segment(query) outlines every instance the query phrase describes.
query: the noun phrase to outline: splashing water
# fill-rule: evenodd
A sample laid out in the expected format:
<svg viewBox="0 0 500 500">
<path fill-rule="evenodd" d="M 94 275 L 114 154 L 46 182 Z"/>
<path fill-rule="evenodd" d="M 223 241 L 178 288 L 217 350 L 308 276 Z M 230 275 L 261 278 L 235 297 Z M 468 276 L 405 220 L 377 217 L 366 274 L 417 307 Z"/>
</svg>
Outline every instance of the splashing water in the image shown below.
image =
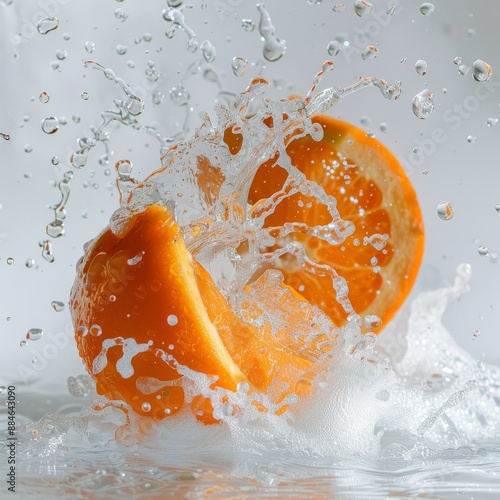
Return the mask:
<svg viewBox="0 0 500 500">
<path fill-rule="evenodd" d="M 189 250 L 206 267 L 235 310 L 252 318 L 249 303 L 266 308 L 262 297 L 272 296 L 288 314 L 274 318 L 276 330 L 297 317 L 297 329 L 310 336 L 312 356 L 315 337 L 328 333 L 333 350 L 318 361 L 320 374 L 312 381 L 313 393 L 308 399 L 291 396 L 278 403 L 264 396 L 258 401 L 272 410 L 268 413 L 257 412 L 247 386 L 241 384 L 235 393 L 213 388 L 214 379 L 175 363 L 175 348 L 159 354 L 158 362 L 175 368 L 183 377 L 187 400 L 200 394 L 209 397 L 221 426 L 201 427 L 189 412 L 181 412 L 160 424 L 122 412 L 125 403 L 98 398 L 92 378 L 82 374 L 67 380 L 71 400 L 53 397 L 55 406 L 49 406 L 39 385 L 25 387 L 31 407 L 25 413 L 37 416 L 24 423 L 24 408 L 20 417 L 18 457 L 24 492 L 33 496 L 53 490 L 62 495 L 160 497 L 168 490 L 174 496 L 216 496 L 295 497 L 299 488 L 306 498 L 331 497 L 333 491 L 350 496 L 356 483 L 360 498 L 377 498 L 378 487 L 391 472 L 416 481 L 401 492 L 395 479 L 384 496 L 418 496 L 423 484 L 441 486 L 452 459 L 457 487 L 482 477 L 475 471 L 491 461 L 492 478 L 496 473 L 500 438 L 500 370 L 477 361 L 456 345 L 441 321 L 447 307 L 460 301 L 469 286 L 471 267 L 460 265 L 453 285 L 419 295 L 382 336 L 360 335 L 360 327 L 379 328 L 380 318 L 371 314 L 360 319 L 348 299 L 346 284 L 327 266 L 314 268 L 332 277 L 332 291 L 350 315 L 348 324 L 339 330 L 318 312 L 314 330 L 293 309 L 294 301 L 280 287 L 281 275 L 269 272 L 245 291 L 250 276 L 284 252 L 295 258 L 304 269 L 311 265 L 300 246 L 288 243 L 278 250 L 260 253 L 259 243 L 268 246 L 291 230 L 313 235 L 339 245 L 354 229 L 337 210 L 336 201 L 314 182 L 306 182 L 288 157 L 286 147 L 294 139 L 307 134 L 320 141 L 322 131 L 311 122 L 312 114 L 323 113 L 357 90 L 374 86 L 388 99 L 398 99 L 401 87 L 375 78 L 361 78 L 353 85 L 317 91 L 324 73 L 334 68 L 330 61 L 324 65 L 304 99 L 278 101 L 267 97 L 271 85 L 261 76 L 252 79 L 247 90 L 237 95 L 223 90 L 217 73 L 206 65 L 215 59 L 214 45 L 205 40 L 197 53 L 200 57 L 171 87 L 170 100 L 187 114 L 181 131 L 173 137 L 163 137 L 155 125 L 140 125 L 144 104 L 140 94 L 110 69 L 88 60 L 85 66 L 102 72 L 123 94 L 102 116 L 102 124 L 81 139 L 70 161 L 77 170 L 89 164 L 94 149 L 100 142 L 105 149 L 102 165 L 110 161 L 109 137 L 117 123 L 142 131 L 159 142 L 163 157 L 161 167 L 141 183 L 134 179 L 132 161 L 123 159 L 115 164 L 120 207 L 112 217 L 111 226 L 117 235 L 126 230 L 131 216 L 152 203 L 163 203 L 173 211 Z M 262 224 L 280 201 L 300 191 L 326 206 L 330 220 L 317 227 L 280 227 L 273 233 Z M 248 192 L 256 167 L 277 155 L 289 178 L 277 194 L 254 207 L 247 206 Z M 192 89 L 186 80 L 198 74 L 219 88 L 215 119 L 202 111 L 201 124 L 191 139 L 187 139 Z M 167 38 L 182 30 L 192 55 L 199 45 L 182 1 L 171 0 L 163 15 L 169 24 Z M 260 3 L 260 30 L 265 60 L 274 62 L 285 55 L 285 42 L 277 37 L 270 15 Z M 58 238 L 65 233 L 66 208 L 73 181 L 69 171 L 58 185 L 61 200 L 53 206 L 54 220 L 45 228 L 49 238 Z M 135 357 L 148 347 L 115 338 L 96 360 L 96 371 L 101 370 L 111 348 L 123 351 L 120 369 L 128 377 Z M 429 116 L 434 106 L 430 91 L 417 94 L 412 106 L 419 119 Z M 33 352 L 39 366 L 49 351 L 42 342 L 60 337 L 44 327 L 45 333 Z M 244 147 L 233 155 L 222 140 L 226 129 L 241 137 Z M 492 75 L 487 64 L 478 59 L 472 66 L 473 79 L 482 83 Z M 244 75 L 248 60 L 238 55 L 225 64 L 238 78 Z M 146 395 L 170 386 L 159 379 L 141 380 L 141 391 Z M 357 0 L 350 14 L 368 18 L 373 5 Z M 443 220 L 451 220 L 455 211 L 449 202 L 441 202 L 436 213 Z M 52 241 L 39 242 L 44 261 L 53 262 Z M 84 326 L 76 335 L 101 336 L 99 324 Z M 237 260 L 233 249 L 243 242 L 248 246 L 246 261 Z M 344 45 L 336 40 L 327 47 L 329 56 L 337 56 Z M 364 243 L 375 247 L 386 244 L 382 235 L 373 235 Z M 145 76 L 151 84 L 161 77 L 152 64 Z M 240 29 L 251 35 L 256 23 L 244 18 Z M 425 75 L 427 64 L 420 59 L 414 68 L 419 75 Z M 114 12 L 119 25 L 128 19 L 122 8 Z M 419 11 L 428 16 L 435 6 L 424 3 Z M 62 314 L 64 302 L 52 301 L 51 307 Z M 232 407 L 245 408 L 245 415 L 233 416 Z M 82 51 L 93 52 L 96 44 L 87 41 Z M 180 318 L 170 314 L 166 324 L 175 325 Z M 332 11 L 344 12 L 346 4 L 336 4 Z M 287 405 L 290 411 L 278 416 L 274 412 Z M 273 16 L 279 33 L 283 19 Z M 468 333 L 480 342 L 478 329 Z M 395 5 L 388 7 L 388 16 L 396 13 Z M 142 403 L 146 413 L 152 409 L 150 403 Z M 62 408 L 56 413 L 45 413 L 53 407 Z M 322 2 L 308 2 L 319 10 Z M 159 93 L 153 103 L 161 105 Z M 272 129 L 265 124 L 272 117 Z"/>
</svg>

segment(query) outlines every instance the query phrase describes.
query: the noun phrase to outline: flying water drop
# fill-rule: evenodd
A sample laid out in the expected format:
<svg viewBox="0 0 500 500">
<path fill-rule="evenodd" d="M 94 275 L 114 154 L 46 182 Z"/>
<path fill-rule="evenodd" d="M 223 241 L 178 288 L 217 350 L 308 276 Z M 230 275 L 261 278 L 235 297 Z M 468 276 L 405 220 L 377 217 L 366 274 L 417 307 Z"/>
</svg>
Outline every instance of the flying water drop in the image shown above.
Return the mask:
<svg viewBox="0 0 500 500">
<path fill-rule="evenodd" d="M 43 333 L 42 329 L 36 328 L 32 328 L 27 332 L 26 337 L 27 340 L 36 341 L 40 339 L 43 335 Z"/>
<path fill-rule="evenodd" d="M 63 302 L 59 301 L 52 301 L 51 303 L 51 307 L 57 312 L 61 312 L 64 310 L 65 306 L 65 305 Z"/>
<path fill-rule="evenodd" d="M 479 255 L 483 257 L 488 255 L 489 254 L 489 250 L 488 247 L 484 246 L 480 246 L 479 245 L 478 250 Z"/>
<path fill-rule="evenodd" d="M 435 7 L 434 4 L 430 3 L 423 3 L 420 7 L 419 11 L 420 9 L 421 14 L 426 16 L 431 14 L 434 10 Z"/>
<path fill-rule="evenodd" d="M 94 52 L 95 48 L 95 43 L 91 41 L 86 41 L 84 45 L 86 52 L 90 54 Z"/>
<path fill-rule="evenodd" d="M 123 45 L 124 44 L 120 44 L 116 46 L 116 53 L 119 55 L 125 55 L 127 52 L 127 46 Z"/>
<path fill-rule="evenodd" d="M 249 32 L 253 32 L 255 28 L 255 22 L 251 19 L 242 19 L 241 23 L 241 27 L 246 31 Z"/>
<path fill-rule="evenodd" d="M 484 82 L 488 81 L 491 77 L 493 72 L 491 66 L 482 60 L 477 58 L 474 62 L 472 66 L 472 75 L 475 81 L 480 82 Z"/>
<path fill-rule="evenodd" d="M 256 5 L 260 13 L 259 30 L 264 42 L 263 55 L 265 59 L 271 62 L 276 61 L 282 57 L 286 50 L 285 41 L 278 38 L 275 33 L 275 29 L 270 16 L 265 7 L 265 5 L 260 3 Z"/>
<path fill-rule="evenodd" d="M 58 49 L 56 52 L 56 58 L 59 60 L 65 60 L 67 56 L 67 51 L 63 49 Z"/>
<path fill-rule="evenodd" d="M 238 77 L 242 77 L 245 73 L 246 67 L 248 62 L 245 58 L 236 56 L 238 57 L 233 57 L 232 64 L 232 70 L 234 75 Z"/>
<path fill-rule="evenodd" d="M 443 220 L 449 220 L 453 218 L 454 214 L 454 209 L 450 202 L 440 202 L 438 205 L 437 209 L 437 213 L 439 217 Z"/>
<path fill-rule="evenodd" d="M 43 131 L 47 134 L 53 134 L 58 131 L 59 127 L 59 122 L 57 118 L 55 117 L 46 117 L 42 122 L 41 127 Z"/>
<path fill-rule="evenodd" d="M 379 49 L 373 45 L 369 45 L 371 46 L 367 46 L 361 53 L 361 56 L 363 60 L 371 60 L 377 57 L 378 55 Z"/>
<path fill-rule="evenodd" d="M 215 48 L 211 43 L 210 41 L 206 40 L 201 44 L 200 49 L 201 47 L 202 54 L 205 60 L 210 63 L 214 62 L 214 61 L 216 57 L 216 52 Z"/>
<path fill-rule="evenodd" d="M 121 8 L 117 8 L 114 12 L 115 18 L 121 22 L 125 22 L 128 17 L 128 14 Z"/>
<path fill-rule="evenodd" d="M 365 0 L 356 0 L 354 3 L 354 10 L 356 14 L 360 17 L 362 17 L 370 13 L 372 9 L 372 4 L 368 2 Z"/>
<path fill-rule="evenodd" d="M 424 60 L 418 60 L 415 65 L 415 69 L 418 74 L 422 76 L 426 75 L 427 71 L 427 62 Z"/>
<path fill-rule="evenodd" d="M 337 40 L 332 40 L 327 46 L 327 51 L 329 55 L 333 57 L 337 55 L 338 55 L 342 46 L 341 42 Z"/>
<path fill-rule="evenodd" d="M 412 104 L 412 108 L 414 113 L 418 118 L 423 119 L 427 118 L 432 112 L 434 108 L 434 98 L 433 93 L 426 89 L 417 94 L 413 99 Z"/>
<path fill-rule="evenodd" d="M 382 326 L 382 322 L 381 318 L 375 315 L 367 315 L 364 320 L 366 328 L 371 329 L 378 328 Z"/>
<path fill-rule="evenodd" d="M 58 28 L 59 24 L 59 20 L 55 17 L 51 17 L 49 18 L 44 18 L 39 21 L 37 27 L 38 32 L 43 35 L 44 35 Z"/>
<path fill-rule="evenodd" d="M 50 99 L 50 97 L 48 93 L 44 91 L 40 93 L 39 98 L 40 102 L 44 104 L 48 103 Z"/>
<path fill-rule="evenodd" d="M 180 106 L 184 106 L 188 104 L 190 97 L 189 93 L 185 87 L 181 83 L 178 87 L 174 87 L 170 90 L 170 94 L 171 98 L 175 105 Z"/>
</svg>

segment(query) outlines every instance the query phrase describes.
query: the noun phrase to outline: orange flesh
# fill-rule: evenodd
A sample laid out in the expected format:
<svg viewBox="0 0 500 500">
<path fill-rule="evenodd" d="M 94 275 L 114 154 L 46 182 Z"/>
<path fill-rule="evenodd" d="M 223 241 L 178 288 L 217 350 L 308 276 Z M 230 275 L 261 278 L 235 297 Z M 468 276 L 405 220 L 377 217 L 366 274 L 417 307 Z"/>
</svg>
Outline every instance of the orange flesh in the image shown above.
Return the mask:
<svg viewBox="0 0 500 500">
<path fill-rule="evenodd" d="M 80 267 L 71 298 L 73 322 L 77 331 L 76 338 L 79 351 L 86 366 L 97 382 L 97 391 L 112 400 L 121 400 L 129 403 L 136 413 L 162 419 L 179 411 L 185 402 L 181 376 L 176 369 L 168 365 L 161 357 L 172 355 L 176 362 L 198 372 L 216 377 L 215 386 L 235 391 L 239 382 L 246 381 L 257 390 L 266 391 L 273 378 L 276 364 L 291 364 L 299 368 L 307 368 L 310 363 L 282 350 L 273 348 L 270 336 L 242 320 L 235 315 L 205 269 L 191 257 L 185 246 L 177 225 L 164 208 L 154 205 L 136 216 L 127 233 L 119 238 L 107 229 L 94 241 L 88 250 Z M 133 374 L 129 376 L 120 369 L 119 359 L 124 356 L 124 348 L 130 347 L 134 341 L 144 350 L 131 358 Z M 196 398 L 192 407 L 202 414 L 196 416 L 207 423 L 212 422 L 210 404 L 202 398 Z M 104 352 L 108 363 L 101 371 L 95 369 L 94 361 L 103 351 L 103 341 L 122 338 Z M 158 389 L 140 390 L 148 382 L 154 382 Z M 267 356 L 260 356 L 259 346 L 267 346 Z M 89 331 L 85 336 L 81 334 L 82 327 Z"/>
<path fill-rule="evenodd" d="M 340 245 L 332 245 L 318 238 L 296 233 L 286 239 L 300 241 L 306 249 L 308 257 L 318 263 L 328 264 L 347 280 L 350 300 L 356 313 L 377 315 L 385 325 L 399 308 L 412 288 L 423 256 L 424 238 L 422 217 L 415 192 L 397 159 L 377 140 L 367 137 L 365 132 L 350 125 L 321 115 L 312 121 L 322 125 L 324 136 L 318 143 L 307 137 L 293 141 L 286 150 L 293 163 L 308 179 L 321 185 L 326 193 L 335 197 L 341 218 L 353 223 L 357 230 Z M 338 325 L 345 323 L 347 314 L 335 298 L 330 277 L 315 276 L 305 271 L 292 258 L 282 258 L 278 266 L 285 276 L 285 282 L 296 290 L 313 305 L 317 305 Z M 265 222 L 267 227 L 280 226 L 285 222 L 307 222 L 309 226 L 328 224 L 332 219 L 325 207 L 301 194 L 296 194 L 282 201 Z M 249 198 L 251 205 L 270 196 L 281 187 L 287 176 L 286 170 L 279 168 L 279 164 L 273 167 L 269 162 L 259 169 L 251 187 Z M 375 235 L 387 236 L 383 248 L 377 249 L 365 240 Z M 369 329 L 377 333 L 381 327 Z"/>
</svg>

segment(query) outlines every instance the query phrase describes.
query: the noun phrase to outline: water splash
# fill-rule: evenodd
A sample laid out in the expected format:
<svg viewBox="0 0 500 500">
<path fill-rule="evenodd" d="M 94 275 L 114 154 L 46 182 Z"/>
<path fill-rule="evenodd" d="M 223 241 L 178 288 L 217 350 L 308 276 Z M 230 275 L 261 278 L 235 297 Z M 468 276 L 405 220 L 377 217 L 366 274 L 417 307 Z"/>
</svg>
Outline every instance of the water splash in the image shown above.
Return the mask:
<svg viewBox="0 0 500 500">
<path fill-rule="evenodd" d="M 178 8 L 171 7 L 163 10 L 163 16 L 164 20 L 173 23 L 167 30 L 166 33 L 167 38 L 172 38 L 175 34 L 176 30 L 180 29 L 184 31 L 188 37 L 188 41 L 186 47 L 189 52 L 194 53 L 198 48 L 198 44 L 196 34 L 185 22 L 184 10 L 187 9 L 192 8 L 192 5 L 183 5 Z"/>
<path fill-rule="evenodd" d="M 54 220 L 47 225 L 46 230 L 47 235 L 53 238 L 60 238 L 64 233 L 64 222 L 66 218 L 66 205 L 71 191 L 70 184 L 73 177 L 73 171 L 66 171 L 63 178 L 57 185 L 61 195 L 61 199 L 59 203 L 51 208 L 54 210 Z"/>
<path fill-rule="evenodd" d="M 89 138 L 82 138 L 78 140 L 80 148 L 71 156 L 71 163 L 76 168 L 81 168 L 86 165 L 89 153 L 99 142 L 104 143 L 108 140 L 107 130 L 110 124 L 114 121 L 118 121 L 126 125 L 133 126 L 136 122 L 137 117 L 142 114 L 144 107 L 143 100 L 135 94 L 124 80 L 116 75 L 111 69 L 105 67 L 94 61 L 85 61 L 85 66 L 102 72 L 107 79 L 117 84 L 123 91 L 126 95 L 126 99 L 115 99 L 114 103 L 116 107 L 116 111 L 110 110 L 101 113 L 102 121 L 101 125 L 93 132 L 93 136 Z"/>
<path fill-rule="evenodd" d="M 269 61 L 272 62 L 279 60 L 284 54 L 286 50 L 286 41 L 279 39 L 276 35 L 276 30 L 272 22 L 270 15 L 266 9 L 264 4 L 260 3 L 256 5 L 260 15 L 259 30 L 264 42 L 263 53 L 264 58 Z"/>
</svg>

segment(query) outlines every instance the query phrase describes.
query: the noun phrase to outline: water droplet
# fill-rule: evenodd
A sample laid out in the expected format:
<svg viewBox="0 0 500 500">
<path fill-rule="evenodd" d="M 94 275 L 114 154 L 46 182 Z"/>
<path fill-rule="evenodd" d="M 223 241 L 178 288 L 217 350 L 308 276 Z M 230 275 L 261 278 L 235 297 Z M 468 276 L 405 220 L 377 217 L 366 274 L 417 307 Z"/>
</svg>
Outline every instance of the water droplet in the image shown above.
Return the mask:
<svg viewBox="0 0 500 500">
<path fill-rule="evenodd" d="M 190 96 L 187 90 L 181 83 L 178 87 L 173 87 L 170 91 L 170 95 L 173 102 L 178 106 L 183 106 L 188 104 Z"/>
<path fill-rule="evenodd" d="M 172 314 L 167 317 L 167 321 L 168 325 L 173 326 L 177 325 L 178 321 L 178 317 L 175 315 Z"/>
<path fill-rule="evenodd" d="M 472 68 L 472 75 L 474 79 L 479 82 L 486 82 L 491 78 L 492 74 L 492 70 L 491 66 L 482 60 L 478 59 L 473 62 Z"/>
<path fill-rule="evenodd" d="M 33 341 L 37 341 L 38 340 L 43 336 L 43 332 L 42 329 L 36 328 L 31 328 L 27 333 L 26 335 L 26 339 Z"/>
<path fill-rule="evenodd" d="M 255 22 L 251 19 L 242 19 L 241 24 L 241 26 L 245 31 L 250 32 L 254 31 L 255 27 Z"/>
<path fill-rule="evenodd" d="M 28 344 L 29 343 L 25 340 L 21 340 L 23 341 L 20 341 L 20 347 L 26 347 Z"/>
<path fill-rule="evenodd" d="M 477 330 L 474 330 L 472 335 L 473 337 L 473 339 L 478 338 L 481 334 L 480 330 L 476 329 Z"/>
<path fill-rule="evenodd" d="M 381 132 L 386 133 L 388 133 L 388 127 L 387 123 L 383 122 L 381 122 L 379 127 Z"/>
<path fill-rule="evenodd" d="M 116 46 L 116 50 L 117 54 L 122 55 L 126 54 L 127 50 L 127 46 L 123 45 L 124 44 L 120 44 Z"/>
<path fill-rule="evenodd" d="M 427 62 L 423 60 L 418 60 L 415 65 L 415 69 L 418 74 L 422 76 L 426 75 L 427 71 Z"/>
<path fill-rule="evenodd" d="M 499 120 L 495 118 L 488 118 L 486 121 L 487 126 L 490 127 L 495 127 Z"/>
<path fill-rule="evenodd" d="M 63 302 L 59 301 L 52 301 L 51 304 L 52 308 L 57 312 L 61 312 L 64 310 L 65 306 L 65 305 Z"/>
<path fill-rule="evenodd" d="M 386 14 L 390 16 L 392 16 L 394 13 L 396 9 L 396 5 L 392 4 L 394 5 L 389 6 L 387 10 L 386 9 Z"/>
<path fill-rule="evenodd" d="M 275 33 L 275 28 L 269 14 L 265 8 L 264 4 L 260 3 L 256 5 L 260 14 L 259 31 L 264 41 L 263 55 L 265 59 L 271 62 L 276 61 L 282 57 L 286 50 L 285 41 L 278 38 Z"/>
<path fill-rule="evenodd" d="M 432 112 L 434 108 L 434 96 L 430 91 L 426 89 L 417 94 L 413 99 L 412 104 L 413 111 L 416 116 L 421 119 L 427 118 Z"/>
<path fill-rule="evenodd" d="M 480 256 L 487 256 L 489 254 L 489 250 L 488 247 L 484 246 L 479 246 L 478 248 L 478 252 Z"/>
<path fill-rule="evenodd" d="M 450 202 L 440 202 L 437 207 L 437 213 L 440 218 L 444 220 L 450 220 L 454 215 L 454 209 Z"/>
<path fill-rule="evenodd" d="M 434 4 L 430 3 L 423 3 L 420 7 L 420 11 L 422 15 L 429 15 L 433 12 L 435 7 Z"/>
<path fill-rule="evenodd" d="M 500 213 L 500 204 L 498 204 L 495 206 L 495 210 Z"/>
<path fill-rule="evenodd" d="M 0 395 L 3 396 L 7 394 L 7 387 L 5 386 L 0 386 Z"/>
<path fill-rule="evenodd" d="M 332 9 L 335 12 L 340 12 L 345 10 L 346 6 L 346 4 L 335 4 Z"/>
<path fill-rule="evenodd" d="M 59 164 L 59 158 L 57 156 L 53 156 L 51 160 L 51 163 L 55 166 Z"/>
<path fill-rule="evenodd" d="M 354 3 L 354 10 L 356 14 L 360 17 L 362 17 L 370 13 L 372 9 L 372 4 L 368 2 L 365 0 L 356 0 Z"/>
<path fill-rule="evenodd" d="M 405 64 L 407 62 L 407 58 L 402 58 L 400 61 L 401 64 Z"/>
<path fill-rule="evenodd" d="M 35 264 L 35 260 L 33 259 L 27 259 L 25 263 L 25 266 L 28 268 L 32 268 Z"/>
<path fill-rule="evenodd" d="M 368 315 L 366 316 L 365 317 L 365 324 L 366 328 L 371 329 L 377 328 L 381 326 L 382 326 L 382 322 L 381 318 L 375 315 Z"/>
<path fill-rule="evenodd" d="M 121 8 L 117 8 L 114 12 L 114 14 L 115 18 L 121 22 L 123 22 L 128 18 L 128 14 Z"/>
<path fill-rule="evenodd" d="M 130 60 L 128 61 L 127 62 L 127 66 L 132 69 L 136 67 L 136 63 L 134 61 Z"/>
<path fill-rule="evenodd" d="M 130 179 L 133 168 L 132 162 L 128 160 L 119 160 L 115 165 L 116 170 L 119 178 L 119 180 L 125 181 Z"/>
<path fill-rule="evenodd" d="M 9 134 L 1 133 L 0 132 L 0 137 L 4 138 L 3 139 L 8 141 L 9 139 L 10 141 L 10 136 Z"/>
<path fill-rule="evenodd" d="M 24 152 L 29 153 L 31 153 L 33 151 L 33 147 L 31 145 L 27 144 L 24 147 Z"/>
<path fill-rule="evenodd" d="M 193 37 L 189 39 L 186 45 L 188 52 L 193 53 L 198 49 L 198 43 L 195 37 L 193 35 Z"/>
<path fill-rule="evenodd" d="M 95 337 L 97 337 L 101 335 L 102 333 L 102 329 L 100 326 L 100 325 L 95 324 L 90 327 L 90 334 Z"/>
<path fill-rule="evenodd" d="M 6 259 L 7 264 L 10 265 L 14 264 L 14 258 L 10 257 Z"/>
<path fill-rule="evenodd" d="M 95 43 L 91 41 L 86 41 L 84 45 L 84 47 L 87 53 L 92 54 L 95 49 Z"/>
<path fill-rule="evenodd" d="M 460 65 L 462 62 L 462 58 L 458 56 L 456 57 L 455 57 L 453 61 L 455 65 Z"/>
<path fill-rule="evenodd" d="M 83 100 L 87 100 L 89 99 L 89 95 L 88 92 L 84 91 L 83 93 L 82 91 L 81 97 Z"/>
<path fill-rule="evenodd" d="M 206 40 L 200 46 L 202 53 L 202 54 L 205 60 L 210 63 L 215 61 L 216 56 L 216 51 L 214 46 L 212 45 L 210 41 Z"/>
<path fill-rule="evenodd" d="M 55 259 L 53 254 L 52 251 L 52 244 L 50 240 L 44 240 L 39 243 L 39 244 L 42 249 L 42 256 L 47 262 L 52 263 L 53 263 Z"/>
<path fill-rule="evenodd" d="M 58 131 L 59 127 L 59 122 L 57 118 L 55 117 L 46 117 L 42 122 L 41 127 L 43 131 L 47 134 L 53 134 Z"/>
<path fill-rule="evenodd" d="M 378 55 L 379 49 L 373 45 L 369 45 L 371 46 L 367 46 L 361 53 L 361 56 L 363 60 L 371 60 L 377 57 Z"/>
<path fill-rule="evenodd" d="M 165 96 L 161 91 L 157 89 L 158 90 L 153 91 L 152 96 L 151 96 L 153 104 L 158 105 L 162 103 L 165 97 Z"/>
<path fill-rule="evenodd" d="M 470 70 L 470 67 L 466 66 L 468 65 L 461 64 L 458 68 L 459 73 L 464 76 L 468 74 Z"/>
<path fill-rule="evenodd" d="M 44 35 L 58 28 L 59 24 L 59 20 L 55 17 L 51 17 L 49 18 L 44 18 L 39 21 L 37 27 L 38 32 L 43 35 Z"/>
<path fill-rule="evenodd" d="M 40 93 L 39 98 L 40 102 L 44 104 L 49 102 L 50 98 L 49 94 L 45 91 Z"/>
<path fill-rule="evenodd" d="M 150 403 L 144 402 L 141 407 L 144 412 L 149 412 L 151 410 L 151 406 Z"/>
<path fill-rule="evenodd" d="M 244 58 L 238 56 L 233 58 L 232 63 L 232 70 L 234 75 L 238 77 L 240 77 L 244 75 L 247 64 L 248 61 Z"/>
<path fill-rule="evenodd" d="M 334 57 L 335 56 L 339 53 L 342 46 L 341 42 L 337 40 L 332 40 L 327 46 L 327 52 L 330 56 Z"/>
<path fill-rule="evenodd" d="M 67 56 L 67 51 L 63 49 L 58 49 L 56 52 L 56 58 L 59 60 L 65 60 Z"/>
<path fill-rule="evenodd" d="M 476 143 L 477 141 L 477 137 L 470 135 L 467 136 L 467 141 L 470 143 Z"/>
</svg>

